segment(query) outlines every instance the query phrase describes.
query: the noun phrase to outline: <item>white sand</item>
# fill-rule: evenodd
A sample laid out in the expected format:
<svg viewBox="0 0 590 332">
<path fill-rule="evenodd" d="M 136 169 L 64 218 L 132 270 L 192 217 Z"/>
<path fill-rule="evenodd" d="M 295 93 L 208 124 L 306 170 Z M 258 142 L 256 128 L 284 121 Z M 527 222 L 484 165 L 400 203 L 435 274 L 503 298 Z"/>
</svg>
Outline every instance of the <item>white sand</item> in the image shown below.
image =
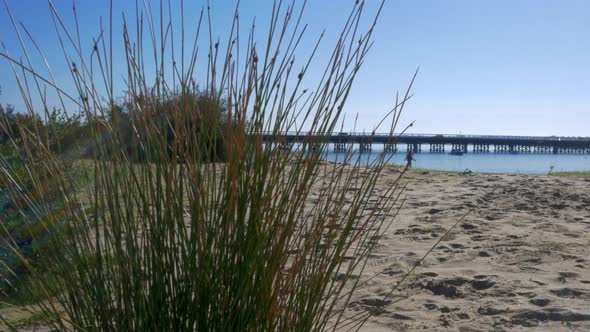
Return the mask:
<svg viewBox="0 0 590 332">
<path fill-rule="evenodd" d="M 441 173 L 436 172 L 411 171 L 405 176 L 409 184 L 406 194 L 408 199 L 396 221 L 380 240 L 374 256 L 368 260 L 368 268 L 362 278 L 377 276 L 358 290 L 347 310 L 347 316 L 366 310 L 374 314 L 362 330 L 369 331 L 448 331 L 533 330 L 537 331 L 576 330 L 590 331 L 590 178 L 570 178 L 545 176 Z M 473 207 L 473 212 L 444 240 L 435 249 L 391 298 L 383 299 L 391 288 L 452 224 Z M 398 175 L 386 169 L 383 183 Z M 488 194 L 495 187 L 499 187 L 494 193 Z M 401 295 L 408 298 L 399 301 Z"/>
</svg>

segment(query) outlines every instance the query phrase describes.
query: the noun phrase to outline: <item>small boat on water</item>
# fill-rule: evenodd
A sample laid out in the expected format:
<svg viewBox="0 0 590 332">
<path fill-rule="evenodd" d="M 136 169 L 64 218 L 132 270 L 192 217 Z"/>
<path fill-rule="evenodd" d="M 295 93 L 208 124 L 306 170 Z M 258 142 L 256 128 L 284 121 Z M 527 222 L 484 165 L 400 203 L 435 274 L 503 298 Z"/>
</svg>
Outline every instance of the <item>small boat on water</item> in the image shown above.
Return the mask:
<svg viewBox="0 0 590 332">
<path fill-rule="evenodd" d="M 453 155 L 462 155 L 465 153 L 460 149 L 452 149 L 450 153 L 448 154 Z"/>
</svg>

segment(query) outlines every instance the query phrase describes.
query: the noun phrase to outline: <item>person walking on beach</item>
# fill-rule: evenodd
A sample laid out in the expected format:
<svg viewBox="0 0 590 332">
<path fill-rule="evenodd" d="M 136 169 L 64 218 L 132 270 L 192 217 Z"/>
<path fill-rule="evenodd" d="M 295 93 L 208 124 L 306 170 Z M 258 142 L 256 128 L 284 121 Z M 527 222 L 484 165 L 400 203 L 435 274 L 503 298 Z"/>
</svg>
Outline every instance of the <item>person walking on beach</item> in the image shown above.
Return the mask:
<svg viewBox="0 0 590 332">
<path fill-rule="evenodd" d="M 414 156 L 414 152 L 412 148 L 409 148 L 406 155 L 405 159 L 407 162 L 407 168 L 411 168 L 412 166 L 412 161 L 415 161 Z"/>
</svg>

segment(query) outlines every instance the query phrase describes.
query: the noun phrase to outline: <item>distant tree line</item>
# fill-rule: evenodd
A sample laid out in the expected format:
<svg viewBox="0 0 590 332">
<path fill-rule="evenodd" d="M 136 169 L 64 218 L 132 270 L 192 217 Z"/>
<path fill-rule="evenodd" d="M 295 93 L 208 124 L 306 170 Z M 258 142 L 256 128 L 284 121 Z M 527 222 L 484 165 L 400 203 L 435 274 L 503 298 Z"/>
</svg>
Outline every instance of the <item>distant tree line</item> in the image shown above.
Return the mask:
<svg viewBox="0 0 590 332">
<path fill-rule="evenodd" d="M 43 138 L 43 145 L 53 153 L 66 155 L 78 158 L 107 157 L 116 152 L 123 152 L 135 162 L 145 161 L 150 148 L 135 146 L 142 134 L 147 135 L 147 131 L 141 132 L 145 125 L 156 126 L 160 128 L 159 132 L 167 138 L 166 142 L 171 154 L 174 143 L 178 144 L 180 134 L 184 135 L 181 139 L 185 145 L 190 144 L 190 140 L 201 139 L 210 140 L 210 153 L 203 154 L 211 161 L 220 161 L 224 159 L 223 152 L 224 132 L 228 123 L 226 101 L 212 96 L 208 93 L 194 93 L 176 94 L 160 99 L 148 97 L 132 101 L 127 100 L 113 104 L 108 110 L 102 110 L 99 115 L 89 119 L 80 112 L 67 114 L 59 108 L 54 108 L 48 112 L 44 121 L 39 114 L 16 112 L 12 105 L 0 106 L 0 145 L 5 147 L 11 139 L 18 144 L 29 137 Z M 190 107 L 193 112 L 179 111 Z M 111 139 L 118 139 L 118 144 L 112 144 Z M 104 151 L 115 147 L 120 151 Z"/>
</svg>

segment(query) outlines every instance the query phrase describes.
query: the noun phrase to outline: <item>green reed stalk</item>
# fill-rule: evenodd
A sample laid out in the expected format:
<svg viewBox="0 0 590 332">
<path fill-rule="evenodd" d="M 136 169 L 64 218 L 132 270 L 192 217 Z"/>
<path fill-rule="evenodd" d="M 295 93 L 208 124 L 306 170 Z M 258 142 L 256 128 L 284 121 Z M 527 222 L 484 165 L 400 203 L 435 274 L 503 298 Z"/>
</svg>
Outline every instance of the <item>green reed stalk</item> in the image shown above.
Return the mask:
<svg viewBox="0 0 590 332">
<path fill-rule="evenodd" d="M 159 17 L 153 15 L 151 0 L 137 6 L 133 24 L 124 14 L 123 49 L 114 51 L 112 13 L 109 26 L 96 38 L 92 52 L 85 55 L 78 27 L 69 31 L 50 1 L 50 11 L 77 91 L 64 91 L 52 77 L 46 78 L 28 62 L 23 63 L 4 51 L 0 55 L 11 63 L 30 113 L 36 112 L 28 81 L 44 86 L 83 111 L 89 128 L 88 141 L 78 142 L 88 150 L 91 158 L 67 164 L 63 155 L 52 154 L 42 134 L 20 126 L 22 139 L 10 139 L 22 155 L 33 189 L 19 190 L 19 180 L 12 181 L 11 197 L 33 213 L 28 226 L 49 233 L 48 260 L 43 268 L 56 280 L 49 284 L 36 272 L 40 267 L 26 264 L 41 290 L 37 309 L 53 319 L 49 323 L 61 330 L 96 330 L 105 331 L 258 330 L 303 331 L 338 328 L 343 310 L 356 286 L 377 238 L 392 220 L 400 188 L 397 180 L 380 194 L 373 190 L 388 159 L 384 154 L 367 166 L 349 150 L 340 164 L 322 163 L 327 137 L 335 133 L 354 80 L 371 46 L 376 19 L 361 33 L 364 2 L 356 1 L 316 86 L 306 91 L 303 81 L 319 46 L 319 40 L 308 60 L 296 61 L 305 29 L 301 21 L 304 7 L 275 1 L 264 46 L 255 42 L 254 24 L 244 40 L 237 9 L 225 44 L 213 39 L 209 6 L 202 12 L 196 36 L 188 36 L 182 26 L 179 42 L 163 9 L 171 2 L 158 1 Z M 289 152 L 263 140 L 267 136 L 280 143 L 286 131 L 301 132 L 305 127 L 311 134 Z M 203 89 L 196 87 L 199 48 L 207 52 Z M 126 83 L 123 101 L 115 105 L 114 79 L 123 76 Z M 114 72 L 113 56 L 126 58 L 126 72 Z M 406 100 L 408 95 L 394 109 L 391 131 Z M 19 245 L 4 237 L 4 245 L 19 253 Z M 0 163 L 0 169 L 8 179 L 11 171 Z M 179 2 L 184 26 L 184 1 Z M 156 75 L 145 69 L 151 61 Z"/>
</svg>

